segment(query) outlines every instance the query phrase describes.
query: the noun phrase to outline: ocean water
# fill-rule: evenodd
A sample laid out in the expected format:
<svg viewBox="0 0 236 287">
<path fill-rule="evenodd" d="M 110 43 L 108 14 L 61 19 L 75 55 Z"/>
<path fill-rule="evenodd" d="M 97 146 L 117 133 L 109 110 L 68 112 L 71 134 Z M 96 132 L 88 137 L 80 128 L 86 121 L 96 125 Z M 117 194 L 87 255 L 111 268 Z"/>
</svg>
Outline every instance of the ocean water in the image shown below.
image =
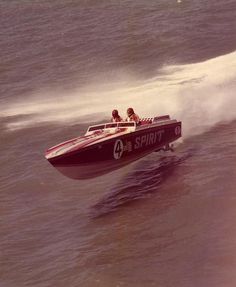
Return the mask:
<svg viewBox="0 0 236 287">
<path fill-rule="evenodd" d="M 0 6 L 0 120 L 0 287 L 96 286 L 101 287 L 126 286 L 214 286 L 235 287 L 236 249 L 236 95 L 236 0 L 216 1 L 176 1 L 172 0 L 144 1 L 43 0 L 1 1 Z M 46 149 L 60 142 L 83 134 L 89 124 L 109 119 L 112 108 L 117 108 L 123 117 L 128 106 L 132 106 L 140 116 L 152 116 L 166 114 L 183 122 L 183 138 L 176 144 L 174 152 L 162 152 L 153 154 L 110 174 L 87 181 L 77 181 L 66 178 L 55 170 L 43 157 Z"/>
</svg>

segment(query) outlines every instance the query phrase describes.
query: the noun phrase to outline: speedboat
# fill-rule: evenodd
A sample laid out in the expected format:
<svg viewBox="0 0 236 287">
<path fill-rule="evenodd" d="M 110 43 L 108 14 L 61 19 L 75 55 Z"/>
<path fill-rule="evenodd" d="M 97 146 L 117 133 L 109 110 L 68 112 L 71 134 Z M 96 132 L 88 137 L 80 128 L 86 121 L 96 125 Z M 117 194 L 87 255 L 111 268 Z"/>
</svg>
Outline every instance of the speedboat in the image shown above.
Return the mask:
<svg viewBox="0 0 236 287">
<path fill-rule="evenodd" d="M 181 137 L 181 122 L 175 119 L 171 119 L 169 115 L 165 115 L 151 118 L 142 118 L 138 124 L 135 122 L 124 122 L 106 123 L 90 126 L 84 135 L 61 143 L 48 149 L 45 154 L 46 159 L 60 172 L 67 177 L 74 179 L 87 179 L 97 177 L 122 167 L 143 157 L 152 152 L 162 150 L 160 149 L 168 150 L 171 143 Z"/>
</svg>

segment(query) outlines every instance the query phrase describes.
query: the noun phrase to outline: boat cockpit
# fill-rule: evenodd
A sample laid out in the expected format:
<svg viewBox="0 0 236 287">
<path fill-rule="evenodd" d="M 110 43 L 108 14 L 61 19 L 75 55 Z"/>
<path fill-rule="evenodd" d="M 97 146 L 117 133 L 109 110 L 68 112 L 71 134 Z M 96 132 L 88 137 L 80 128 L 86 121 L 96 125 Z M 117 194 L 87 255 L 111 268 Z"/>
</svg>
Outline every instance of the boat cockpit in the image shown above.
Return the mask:
<svg viewBox="0 0 236 287">
<path fill-rule="evenodd" d="M 115 133 L 120 130 L 120 131 L 124 131 L 128 133 L 131 132 L 135 131 L 137 129 L 141 129 L 147 127 L 147 125 L 157 124 L 161 124 L 167 122 L 165 121 L 170 121 L 170 119 L 169 115 L 165 115 L 165 116 L 154 117 L 148 118 L 141 118 L 139 123 L 133 122 L 135 121 L 129 122 L 111 122 L 103 124 L 100 124 L 89 126 L 87 131 L 85 135 L 88 135 L 96 133 L 105 132 L 111 133 Z"/>
</svg>

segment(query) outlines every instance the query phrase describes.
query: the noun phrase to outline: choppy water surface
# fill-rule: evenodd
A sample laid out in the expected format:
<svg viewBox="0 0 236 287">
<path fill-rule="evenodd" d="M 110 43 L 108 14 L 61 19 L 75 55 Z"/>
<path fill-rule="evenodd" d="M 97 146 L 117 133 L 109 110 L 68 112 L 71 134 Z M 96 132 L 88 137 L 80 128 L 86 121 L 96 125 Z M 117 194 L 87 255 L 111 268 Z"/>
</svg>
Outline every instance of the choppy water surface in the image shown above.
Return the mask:
<svg viewBox="0 0 236 287">
<path fill-rule="evenodd" d="M 235 286 L 236 250 L 235 194 L 236 178 L 236 77 L 235 0 L 228 0 L 223 2 L 203 1 L 98 1 L 1 1 L 0 2 L 0 48 L 0 119 L 0 170 L 0 287 L 98 286 Z M 111 174 L 88 181 L 75 181 L 65 178 L 50 166 L 44 158 L 44 151 L 49 147 L 67 139 L 83 134 L 89 124 L 109 119 L 111 110 L 116 106 L 123 115 L 128 106 L 133 106 L 140 116 L 168 114 L 183 121 L 183 140 L 176 145 L 175 153 L 155 153 Z"/>
</svg>

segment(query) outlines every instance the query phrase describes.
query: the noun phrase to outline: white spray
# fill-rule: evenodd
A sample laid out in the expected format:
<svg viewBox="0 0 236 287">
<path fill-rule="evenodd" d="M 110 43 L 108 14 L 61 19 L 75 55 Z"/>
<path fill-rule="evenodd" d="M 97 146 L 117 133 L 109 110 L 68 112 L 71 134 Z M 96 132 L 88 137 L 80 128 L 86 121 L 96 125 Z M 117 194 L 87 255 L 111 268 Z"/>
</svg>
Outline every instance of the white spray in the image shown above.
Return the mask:
<svg viewBox="0 0 236 287">
<path fill-rule="evenodd" d="M 102 85 L 94 83 L 88 87 L 84 88 L 69 94 L 65 94 L 61 93 L 59 96 L 45 90 L 43 98 L 41 93 L 21 103 L 14 103 L 9 106 L 3 107 L 0 116 L 30 115 L 29 119 L 27 118 L 21 121 L 12 122 L 7 126 L 12 129 L 18 128 L 22 128 L 26 125 L 30 125 L 46 121 L 52 121 L 62 125 L 65 121 L 72 122 L 76 122 L 87 121 L 89 117 L 94 120 L 109 119 L 112 109 L 117 108 L 122 116 L 125 117 L 125 112 L 128 107 L 132 106 L 140 116 L 151 116 L 167 114 L 177 118 L 183 122 L 184 132 L 185 136 L 191 135 L 197 132 L 201 132 L 217 123 L 221 121 L 229 121 L 236 118 L 236 52 L 195 64 L 172 66 L 167 66 L 162 69 L 158 76 L 142 82 L 138 82 L 131 79 L 126 75 L 128 84 L 106 83 Z M 45 96 L 47 93 L 47 100 L 42 100 Z"/>
</svg>

